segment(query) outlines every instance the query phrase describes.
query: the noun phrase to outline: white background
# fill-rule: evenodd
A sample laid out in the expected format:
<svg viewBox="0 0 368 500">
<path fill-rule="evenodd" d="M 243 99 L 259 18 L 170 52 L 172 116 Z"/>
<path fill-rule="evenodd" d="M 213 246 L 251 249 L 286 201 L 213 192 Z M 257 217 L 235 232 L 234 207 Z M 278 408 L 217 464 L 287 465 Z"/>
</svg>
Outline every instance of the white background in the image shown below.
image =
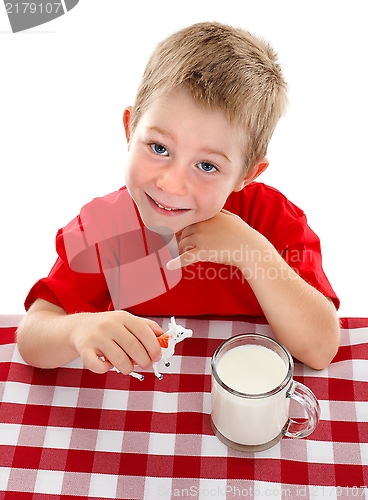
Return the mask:
<svg viewBox="0 0 368 500">
<path fill-rule="evenodd" d="M 290 109 L 275 133 L 268 152 L 271 165 L 259 180 L 274 186 L 305 211 L 310 225 L 321 238 L 325 271 L 342 302 L 339 316 L 368 316 L 366 287 L 368 283 L 367 254 L 367 159 L 366 155 L 368 106 L 367 87 L 368 38 L 366 1 L 298 0 L 188 0 L 181 2 L 165 1 L 82 0 L 66 15 L 29 31 L 12 34 L 4 8 L 0 4 L 0 218 L 0 313 L 23 313 L 23 300 L 36 279 L 47 275 L 55 259 L 54 240 L 56 231 L 79 213 L 81 206 L 93 198 L 115 190 L 124 184 L 125 143 L 121 118 L 124 108 L 133 102 L 136 88 L 149 55 L 157 43 L 172 32 L 195 22 L 214 20 L 242 27 L 269 40 L 277 51 L 290 87 Z"/>
</svg>

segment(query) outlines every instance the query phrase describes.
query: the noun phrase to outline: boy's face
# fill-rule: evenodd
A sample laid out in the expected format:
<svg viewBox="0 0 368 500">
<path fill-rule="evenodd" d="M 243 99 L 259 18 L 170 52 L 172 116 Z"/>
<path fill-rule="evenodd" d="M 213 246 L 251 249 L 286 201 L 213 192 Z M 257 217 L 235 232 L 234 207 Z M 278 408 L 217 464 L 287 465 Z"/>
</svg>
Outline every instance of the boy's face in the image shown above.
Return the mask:
<svg viewBox="0 0 368 500">
<path fill-rule="evenodd" d="M 166 97 L 157 98 L 140 119 L 131 137 L 129 135 L 130 109 L 125 110 L 124 119 L 129 152 L 126 168 L 126 185 L 139 210 L 145 226 L 163 226 L 171 229 L 176 233 L 189 225 L 214 217 L 222 208 L 231 191 L 241 189 L 248 180 L 243 178 L 244 156 L 240 141 L 239 128 L 232 126 L 221 111 L 205 110 L 195 103 L 186 90 L 175 90 Z"/>
</svg>

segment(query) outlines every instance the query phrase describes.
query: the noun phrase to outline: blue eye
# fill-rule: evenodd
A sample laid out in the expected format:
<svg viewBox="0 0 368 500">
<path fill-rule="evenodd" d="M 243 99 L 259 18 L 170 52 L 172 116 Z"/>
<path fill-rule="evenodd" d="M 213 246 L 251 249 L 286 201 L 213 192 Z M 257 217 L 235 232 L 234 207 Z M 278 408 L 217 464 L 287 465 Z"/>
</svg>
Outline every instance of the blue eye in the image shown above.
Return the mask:
<svg viewBox="0 0 368 500">
<path fill-rule="evenodd" d="M 168 156 L 168 152 L 166 148 L 162 145 L 155 143 L 150 144 L 150 145 L 153 151 L 157 154 L 164 156 Z"/>
<path fill-rule="evenodd" d="M 212 164 L 208 162 L 199 162 L 197 165 L 203 172 L 210 173 L 218 171 L 218 169 Z"/>
</svg>

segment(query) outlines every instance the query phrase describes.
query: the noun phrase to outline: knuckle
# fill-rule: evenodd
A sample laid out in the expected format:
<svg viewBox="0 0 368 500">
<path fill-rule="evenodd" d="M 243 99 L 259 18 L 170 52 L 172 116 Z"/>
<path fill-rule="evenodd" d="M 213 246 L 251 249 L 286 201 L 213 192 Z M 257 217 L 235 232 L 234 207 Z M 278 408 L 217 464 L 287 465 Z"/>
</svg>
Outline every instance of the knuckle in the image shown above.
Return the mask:
<svg viewBox="0 0 368 500">
<path fill-rule="evenodd" d="M 128 356 L 129 357 L 135 361 L 140 357 L 140 353 L 141 349 L 137 341 L 130 341 L 124 348 L 124 349 Z"/>
<path fill-rule="evenodd" d="M 153 334 L 153 332 L 149 325 L 145 324 L 147 323 L 142 323 L 141 326 L 139 333 L 139 335 L 140 339 L 144 342 L 148 340 Z"/>
<path fill-rule="evenodd" d="M 123 310 L 118 310 L 120 311 L 115 311 L 116 314 L 120 321 L 122 319 L 127 319 L 131 317 L 133 317 L 133 315 L 127 311 Z"/>
</svg>

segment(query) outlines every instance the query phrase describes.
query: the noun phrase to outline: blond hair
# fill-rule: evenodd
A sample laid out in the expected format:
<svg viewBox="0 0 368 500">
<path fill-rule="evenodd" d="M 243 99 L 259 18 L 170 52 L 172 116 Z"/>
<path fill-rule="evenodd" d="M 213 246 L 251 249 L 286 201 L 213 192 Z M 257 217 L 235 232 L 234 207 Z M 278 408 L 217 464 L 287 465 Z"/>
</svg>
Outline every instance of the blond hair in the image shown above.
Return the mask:
<svg viewBox="0 0 368 500">
<path fill-rule="evenodd" d="M 130 128 L 132 134 L 142 115 L 156 98 L 167 94 L 172 90 L 182 87 L 187 88 L 196 102 L 208 109 L 221 110 L 230 122 L 240 126 L 244 130 L 245 160 L 245 171 L 247 171 L 265 156 L 269 142 L 277 124 L 287 107 L 287 85 L 283 77 L 281 69 L 277 61 L 277 55 L 268 43 L 244 30 L 215 22 L 205 22 L 192 25 L 175 33 L 159 43 L 149 59 L 138 90 L 132 112 Z"/>
</svg>

